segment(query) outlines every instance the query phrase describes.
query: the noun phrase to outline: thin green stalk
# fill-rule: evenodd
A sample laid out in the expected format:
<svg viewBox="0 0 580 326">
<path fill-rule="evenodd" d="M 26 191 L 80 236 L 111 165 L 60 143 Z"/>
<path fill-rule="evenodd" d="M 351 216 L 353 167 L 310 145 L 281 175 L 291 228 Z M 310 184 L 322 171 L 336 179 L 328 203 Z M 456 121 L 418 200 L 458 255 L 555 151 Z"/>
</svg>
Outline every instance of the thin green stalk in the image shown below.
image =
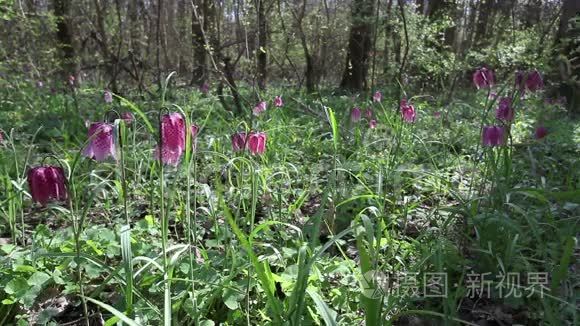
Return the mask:
<svg viewBox="0 0 580 326">
<path fill-rule="evenodd" d="M 196 215 L 197 207 L 197 197 L 194 184 L 194 196 L 193 203 L 194 207 L 193 212 L 193 221 L 192 223 L 191 204 L 191 170 L 193 166 L 194 181 L 196 180 L 197 166 L 196 168 L 195 152 L 192 158 L 188 164 L 186 176 L 187 180 L 186 203 L 186 217 L 188 225 L 187 237 L 189 250 L 190 275 L 190 279 L 192 286 L 192 303 L 194 315 L 194 323 L 195 325 L 199 324 L 197 309 L 196 290 L 196 285 L 194 275 L 193 261 L 194 261 L 193 257 L 197 257 L 197 219 Z"/>
<path fill-rule="evenodd" d="M 88 309 L 83 286 L 81 264 L 81 260 L 80 251 L 81 253 L 80 237 L 82 230 L 82 219 L 77 222 L 76 210 L 73 205 L 73 198 L 76 198 L 76 189 L 73 180 L 72 171 L 69 182 L 71 194 L 68 198 L 68 202 L 73 223 L 73 230 L 75 243 L 76 257 L 76 275 L 81 297 L 84 319 L 86 326 L 90 325 L 88 317 Z"/>
<path fill-rule="evenodd" d="M 130 233 L 130 220 L 128 212 L 128 204 L 127 200 L 128 192 L 124 153 L 125 127 L 123 122 L 121 120 L 119 127 L 119 139 L 120 161 L 121 182 L 123 197 L 123 209 L 127 229 L 123 232 L 129 232 L 128 239 L 125 250 L 123 250 L 123 256 L 125 263 L 126 285 L 126 289 L 125 293 L 127 314 L 132 318 L 133 302 L 133 276 L 131 248 Z"/>
<path fill-rule="evenodd" d="M 161 222 L 162 244 L 163 257 L 164 275 L 164 311 L 163 318 L 165 326 L 171 326 L 171 304 L 170 281 L 168 275 L 168 259 L 167 254 L 168 232 L 168 223 L 165 210 L 164 167 L 162 160 L 162 148 L 163 144 L 162 139 L 162 108 L 159 113 L 159 159 L 158 159 L 160 170 L 160 175 L 159 177 L 160 181 L 159 185 L 160 197 L 160 214 Z"/>
</svg>

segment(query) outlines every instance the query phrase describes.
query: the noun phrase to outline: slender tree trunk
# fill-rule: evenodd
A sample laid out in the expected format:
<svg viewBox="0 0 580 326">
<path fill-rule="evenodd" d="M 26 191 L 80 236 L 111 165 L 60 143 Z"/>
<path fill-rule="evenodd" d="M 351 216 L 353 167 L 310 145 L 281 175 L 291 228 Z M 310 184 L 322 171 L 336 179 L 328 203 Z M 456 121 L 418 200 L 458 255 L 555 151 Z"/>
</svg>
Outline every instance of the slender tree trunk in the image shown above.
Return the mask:
<svg viewBox="0 0 580 326">
<path fill-rule="evenodd" d="M 257 61 L 257 67 L 258 87 L 262 90 L 266 90 L 267 76 L 267 21 L 265 11 L 266 11 L 265 4 L 265 0 L 257 0 L 256 3 L 258 31 L 258 38 Z"/>
<path fill-rule="evenodd" d="M 570 20 L 574 17 L 579 15 L 580 11 L 580 1 L 576 0 L 564 0 L 562 8 L 560 21 L 558 31 L 556 35 L 556 42 L 560 42 L 564 38 L 568 32 L 573 30 L 569 28 L 570 24 Z"/>
<path fill-rule="evenodd" d="M 384 51 L 384 68 L 383 72 L 386 78 L 389 74 L 390 54 L 390 48 L 389 46 L 392 34 L 393 34 L 393 26 L 391 20 L 391 16 L 392 6 L 393 0 L 389 0 L 387 6 L 385 14 L 384 23 L 385 30 Z"/>
<path fill-rule="evenodd" d="M 193 68 L 191 84 L 201 87 L 206 82 L 206 66 L 207 58 L 205 46 L 205 42 L 202 28 L 203 24 L 201 20 L 202 16 L 206 16 L 205 7 L 202 0 L 195 0 L 194 4 L 197 6 L 197 15 L 200 17 L 196 17 L 195 11 L 192 10 L 192 35 L 193 57 Z"/>
<path fill-rule="evenodd" d="M 425 14 L 427 7 L 428 9 L 428 4 L 426 7 L 425 2 L 425 0 L 416 0 L 417 9 L 417 13 L 421 14 Z"/>
<path fill-rule="evenodd" d="M 432 0 L 429 5 L 428 16 L 432 19 L 442 19 L 446 16 L 450 16 L 455 24 L 457 20 L 457 5 L 454 0 Z M 454 25 L 445 29 L 444 36 L 444 40 L 443 44 L 452 47 L 455 40 L 456 26 Z"/>
<path fill-rule="evenodd" d="M 162 77 L 161 56 L 161 47 L 163 46 L 162 37 L 161 24 L 163 9 L 163 4 L 164 0 L 158 0 L 157 3 L 156 31 L 156 60 L 157 76 L 157 80 L 159 92 L 161 92 L 162 86 Z"/>
<path fill-rule="evenodd" d="M 374 8 L 374 0 L 354 0 L 352 4 L 351 15 L 352 22 L 350 31 L 346 65 L 341 84 L 341 88 L 357 91 L 363 91 L 366 87 L 366 82 L 369 65 L 369 54 L 372 45 L 371 43 L 372 23 Z"/>
<path fill-rule="evenodd" d="M 310 51 L 305 33 L 302 24 L 303 19 L 305 15 L 307 0 L 303 0 L 300 9 L 298 13 L 292 11 L 301 42 L 302 48 L 304 53 L 305 63 L 305 79 L 306 89 L 308 92 L 312 92 L 315 90 L 317 85 L 315 75 L 314 59 Z"/>
<path fill-rule="evenodd" d="M 482 0 L 479 4 L 477 12 L 479 13 L 475 32 L 475 45 L 481 48 L 489 44 L 490 36 L 486 34 L 490 17 L 492 17 L 494 9 L 496 4 L 496 0 Z"/>
<path fill-rule="evenodd" d="M 559 63 L 560 73 L 559 77 L 562 82 L 559 88 L 559 92 L 566 97 L 568 109 L 575 114 L 580 114 L 580 66 L 577 62 L 580 57 L 580 23 L 572 23 L 574 17 L 576 21 L 580 21 L 580 1 L 576 0 L 564 0 L 560 19 L 560 23 L 556 38 L 556 45 L 560 52 L 556 54 L 557 62 Z"/>
<path fill-rule="evenodd" d="M 139 17 L 138 8 L 138 0 L 128 0 L 128 7 L 127 11 L 129 23 L 129 32 L 130 36 L 129 41 L 129 48 L 133 56 L 140 58 L 140 36 L 138 22 L 138 15 Z"/>
<path fill-rule="evenodd" d="M 540 22 L 540 18 L 542 9 L 542 0 L 529 0 L 525 7 L 525 14 L 523 18 L 523 23 L 524 27 L 529 28 L 533 27 Z"/>
<path fill-rule="evenodd" d="M 65 80 L 71 75 L 78 77 L 78 69 L 76 61 L 75 52 L 73 45 L 73 37 L 71 29 L 69 26 L 70 12 L 70 2 L 67 0 L 54 0 L 54 13 L 57 18 L 56 31 L 56 36 L 62 62 L 62 69 L 63 79 Z"/>
</svg>

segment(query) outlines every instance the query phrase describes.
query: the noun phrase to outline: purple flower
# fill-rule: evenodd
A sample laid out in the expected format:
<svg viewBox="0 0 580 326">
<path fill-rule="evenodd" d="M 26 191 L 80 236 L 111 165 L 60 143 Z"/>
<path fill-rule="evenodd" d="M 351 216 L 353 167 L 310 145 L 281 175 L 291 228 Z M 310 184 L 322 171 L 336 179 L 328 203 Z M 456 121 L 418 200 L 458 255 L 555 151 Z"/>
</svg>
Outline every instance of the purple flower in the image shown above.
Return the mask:
<svg viewBox="0 0 580 326">
<path fill-rule="evenodd" d="M 373 119 L 369 121 L 369 128 L 371 129 L 375 129 L 377 125 L 377 121 L 374 119 Z"/>
<path fill-rule="evenodd" d="M 252 155 L 260 155 L 264 153 L 266 148 L 266 142 L 267 138 L 266 133 L 262 132 L 251 132 L 249 136 L 248 137 L 247 146 L 249 150 Z"/>
<path fill-rule="evenodd" d="M 376 91 L 373 95 L 373 102 L 381 102 L 382 98 L 383 97 L 381 92 L 380 91 Z"/>
<path fill-rule="evenodd" d="M 369 108 L 370 109 L 366 109 L 365 112 L 365 117 L 370 120 L 371 118 L 372 120 L 373 115 L 373 111 Z"/>
<path fill-rule="evenodd" d="M 534 135 L 535 139 L 541 139 L 547 136 L 548 134 L 548 130 L 546 127 L 542 126 L 538 126 L 535 130 Z"/>
<path fill-rule="evenodd" d="M 434 117 L 436 118 L 440 118 L 441 116 L 441 112 L 439 111 L 435 111 L 433 114 Z"/>
<path fill-rule="evenodd" d="M 177 166 L 185 149 L 185 122 L 181 114 L 173 112 L 175 113 L 166 114 L 162 116 L 161 125 L 161 161 L 166 164 Z M 156 152 L 158 159 L 159 157 L 159 148 Z"/>
<path fill-rule="evenodd" d="M 121 119 L 127 124 L 131 124 L 132 122 L 135 118 L 132 112 L 125 112 L 121 113 Z"/>
<path fill-rule="evenodd" d="M 538 90 L 543 88 L 544 86 L 543 80 L 541 75 L 537 70 L 533 70 L 533 71 L 528 72 L 527 77 L 525 82 L 526 88 L 532 92 L 534 92 Z"/>
<path fill-rule="evenodd" d="M 354 107 L 351 111 L 350 117 L 351 121 L 355 123 L 359 121 L 360 121 L 361 117 L 361 109 L 358 107 Z"/>
<path fill-rule="evenodd" d="M 196 150 L 197 136 L 199 132 L 199 126 L 195 125 L 197 124 L 192 124 L 191 127 L 191 138 L 192 148 L 194 151 Z"/>
<path fill-rule="evenodd" d="M 267 103 L 265 101 L 261 101 L 255 106 L 253 110 L 253 114 L 256 116 L 259 116 L 262 112 L 266 111 L 267 107 Z"/>
<path fill-rule="evenodd" d="M 233 134 L 232 133 L 231 140 L 232 146 L 232 150 L 235 152 L 243 151 L 245 149 L 246 145 L 246 133 L 244 132 L 238 132 Z"/>
<path fill-rule="evenodd" d="M 408 123 L 412 123 L 415 122 L 416 116 L 416 112 L 414 106 L 409 103 L 408 103 L 406 99 L 402 99 L 400 103 L 400 109 L 401 115 L 404 121 Z"/>
<path fill-rule="evenodd" d="M 38 166 L 40 167 L 35 167 L 29 170 L 27 174 L 27 179 L 33 201 L 45 206 L 50 200 L 65 201 L 68 197 L 66 182 L 66 178 L 63 170 L 61 167 L 51 166 Z"/>
<path fill-rule="evenodd" d="M 473 82 L 477 89 L 485 88 L 489 88 L 493 86 L 494 84 L 494 75 L 492 71 L 484 67 L 475 71 L 473 75 Z"/>
<path fill-rule="evenodd" d="M 104 99 L 105 103 L 112 103 L 113 101 L 113 97 L 112 93 L 108 90 L 105 90 L 104 95 Z"/>
<path fill-rule="evenodd" d="M 87 157 L 98 161 L 102 161 L 106 159 L 110 156 L 116 159 L 116 149 L 114 135 L 114 128 L 112 124 L 100 122 L 91 123 L 88 132 L 89 144 L 84 148 L 83 155 Z"/>
<path fill-rule="evenodd" d="M 499 105 L 496 111 L 496 118 L 503 121 L 510 122 L 514 120 L 514 115 L 515 111 L 512 107 L 512 99 L 508 97 L 504 97 L 499 100 Z"/>
<path fill-rule="evenodd" d="M 483 146 L 491 147 L 500 146 L 505 143 L 504 130 L 503 126 L 484 126 L 482 132 L 482 140 Z"/>
<path fill-rule="evenodd" d="M 36 85 L 38 89 L 39 88 L 43 88 L 44 87 L 44 83 L 41 81 L 37 81 Z"/>
<path fill-rule="evenodd" d="M 277 107 L 282 107 L 283 105 L 283 101 L 281 96 L 276 96 L 274 100 L 274 105 Z"/>
<path fill-rule="evenodd" d="M 207 94 L 209 91 L 210 87 L 208 83 L 206 82 L 204 82 L 199 88 L 200 92 L 204 94 Z"/>
</svg>

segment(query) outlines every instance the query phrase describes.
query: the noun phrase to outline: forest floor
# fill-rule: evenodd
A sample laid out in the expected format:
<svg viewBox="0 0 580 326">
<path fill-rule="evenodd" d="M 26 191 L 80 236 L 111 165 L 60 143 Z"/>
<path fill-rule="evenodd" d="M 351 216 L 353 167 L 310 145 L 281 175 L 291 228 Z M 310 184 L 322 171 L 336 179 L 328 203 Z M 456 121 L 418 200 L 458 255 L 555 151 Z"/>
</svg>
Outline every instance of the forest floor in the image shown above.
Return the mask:
<svg viewBox="0 0 580 326">
<path fill-rule="evenodd" d="M 262 96 L 268 108 L 257 116 L 252 114 L 253 102 L 241 117 L 224 110 L 216 96 L 186 89 L 169 89 L 163 101 L 114 96 L 112 103 L 104 103 L 102 91 L 88 88 L 53 92 L 23 82 L 4 85 L 0 91 L 0 215 L 6 222 L 0 225 L 0 325 L 84 325 L 84 305 L 93 325 L 113 325 L 119 320 L 131 325 L 159 325 L 171 318 L 178 325 L 256 324 L 329 325 L 454 325 L 578 325 L 580 234 L 580 121 L 570 118 L 562 105 L 544 100 L 542 93 L 529 93 L 514 102 L 515 117 L 504 146 L 482 147 L 482 126 L 501 124 L 494 118 L 498 102 L 485 91 L 466 90 L 447 106 L 425 96 L 408 97 L 416 116 L 408 123 L 401 114 L 398 101 L 388 94 L 380 101 L 325 92 L 313 97 L 283 89 L 272 89 Z M 159 164 L 156 154 L 160 114 L 179 112 L 199 128 L 192 146 L 185 148 L 177 166 Z M 62 165 L 67 175 L 70 201 L 42 206 L 32 202 L 26 171 L 41 164 Z M 111 121 L 118 157 L 97 161 L 82 156 L 88 141 L 87 122 Z M 231 134 L 253 130 L 267 134 L 264 154 L 251 154 L 254 148 L 233 152 Z M 133 113 L 134 119 L 123 124 L 112 111 Z M 545 127 L 548 135 L 538 140 L 534 133 L 539 126 Z M 278 108 L 272 99 L 281 94 L 284 104 Z M 352 115 L 353 107 L 361 107 L 360 118 Z M 251 89 L 244 89 L 241 95 L 251 98 Z"/>
</svg>

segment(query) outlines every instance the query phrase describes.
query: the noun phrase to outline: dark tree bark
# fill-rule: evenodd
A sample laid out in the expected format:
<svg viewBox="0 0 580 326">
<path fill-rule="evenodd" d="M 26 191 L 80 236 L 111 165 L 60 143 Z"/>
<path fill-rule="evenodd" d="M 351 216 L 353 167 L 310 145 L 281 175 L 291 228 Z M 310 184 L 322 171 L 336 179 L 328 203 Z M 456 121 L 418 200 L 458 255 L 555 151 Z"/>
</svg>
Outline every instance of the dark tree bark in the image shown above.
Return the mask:
<svg viewBox="0 0 580 326">
<path fill-rule="evenodd" d="M 529 0 L 525 7 L 525 14 L 523 18 L 523 23 L 524 27 L 529 28 L 533 27 L 540 22 L 540 18 L 542 9 L 542 0 Z"/>
<path fill-rule="evenodd" d="M 487 30 L 489 21 L 493 14 L 494 9 L 496 6 L 496 0 L 482 0 L 479 4 L 477 8 L 478 16 L 476 28 L 475 33 L 475 45 L 479 47 L 484 47 L 489 44 L 490 37 L 487 34 Z"/>
<path fill-rule="evenodd" d="M 162 89 L 162 81 L 161 52 L 161 48 L 163 45 L 162 39 L 161 24 L 163 10 L 163 6 L 164 0 L 158 0 L 157 3 L 156 31 L 156 58 L 157 76 L 157 80 L 159 91 L 160 93 Z"/>
<path fill-rule="evenodd" d="M 261 90 L 265 90 L 267 81 L 267 24 L 265 2 L 264 0 L 256 0 L 257 19 L 258 31 L 257 65 L 257 78 L 258 86 Z"/>
<path fill-rule="evenodd" d="M 192 35 L 193 57 L 193 67 L 191 85 L 196 85 L 200 87 L 205 83 L 207 79 L 206 72 L 207 52 L 205 48 L 205 42 L 202 27 L 203 26 L 202 15 L 204 16 L 207 14 L 203 0 L 195 0 L 193 4 L 197 6 L 197 15 L 192 9 Z"/>
<path fill-rule="evenodd" d="M 389 73 L 390 53 L 390 49 L 389 45 L 390 41 L 390 36 L 393 35 L 393 25 L 391 21 L 391 16 L 393 0 L 389 0 L 387 4 L 384 21 L 385 34 L 384 49 L 384 56 L 385 60 L 383 73 L 386 77 Z"/>
<path fill-rule="evenodd" d="M 576 63 L 580 60 L 580 1 L 576 0 L 564 0 L 560 19 L 560 23 L 556 38 L 556 45 L 560 52 L 555 55 L 559 64 L 559 78 L 561 81 L 559 89 L 559 94 L 566 96 L 568 109 L 572 112 L 576 114 L 580 113 L 580 65 Z"/>
<path fill-rule="evenodd" d="M 305 15 L 307 0 L 303 0 L 300 7 L 298 13 L 291 9 L 292 15 L 294 16 L 296 28 L 298 31 L 301 42 L 302 48 L 304 53 L 305 63 L 305 80 L 306 88 L 308 92 L 313 92 L 316 88 L 317 84 L 315 70 L 315 60 L 309 48 L 307 39 L 302 24 L 303 19 Z"/>
<path fill-rule="evenodd" d="M 426 10 L 429 6 L 425 4 L 425 0 L 416 0 L 417 9 L 417 13 L 421 14 L 425 14 L 426 12 Z"/>
<path fill-rule="evenodd" d="M 580 1 L 576 0 L 564 0 L 561 13 L 560 22 L 558 30 L 556 37 L 556 42 L 559 42 L 572 30 L 569 28 L 570 24 L 570 20 L 574 17 L 580 15 Z"/>
<path fill-rule="evenodd" d="M 138 5 L 138 1 L 136 0 L 133 1 L 129 0 L 128 5 L 127 13 L 129 21 L 129 33 L 130 37 L 129 42 L 129 47 L 130 51 L 135 57 L 140 58 L 140 36 L 138 22 L 139 10 Z"/>
<path fill-rule="evenodd" d="M 447 15 L 451 16 L 454 22 L 456 21 L 457 13 L 457 5 L 455 0 L 432 0 L 430 4 L 428 11 L 428 16 L 432 19 L 441 19 Z M 445 29 L 444 36 L 444 40 L 443 44 L 452 47 L 455 40 L 456 27 L 455 25 Z"/>
<path fill-rule="evenodd" d="M 64 79 L 71 75 L 78 76 L 78 70 L 75 55 L 75 50 L 73 46 L 73 37 L 71 29 L 69 25 L 70 9 L 70 1 L 66 0 L 54 0 L 54 13 L 57 18 L 56 32 L 56 36 L 58 43 L 58 47 L 60 51 L 62 63 L 62 69 L 63 79 Z"/>
<path fill-rule="evenodd" d="M 372 24 L 374 8 L 374 0 L 354 0 L 352 4 L 351 13 L 351 26 L 349 38 L 348 49 L 346 64 L 341 84 L 341 88 L 357 91 L 361 91 L 365 89 L 369 65 L 369 52 L 371 49 L 371 42 Z"/>
</svg>

